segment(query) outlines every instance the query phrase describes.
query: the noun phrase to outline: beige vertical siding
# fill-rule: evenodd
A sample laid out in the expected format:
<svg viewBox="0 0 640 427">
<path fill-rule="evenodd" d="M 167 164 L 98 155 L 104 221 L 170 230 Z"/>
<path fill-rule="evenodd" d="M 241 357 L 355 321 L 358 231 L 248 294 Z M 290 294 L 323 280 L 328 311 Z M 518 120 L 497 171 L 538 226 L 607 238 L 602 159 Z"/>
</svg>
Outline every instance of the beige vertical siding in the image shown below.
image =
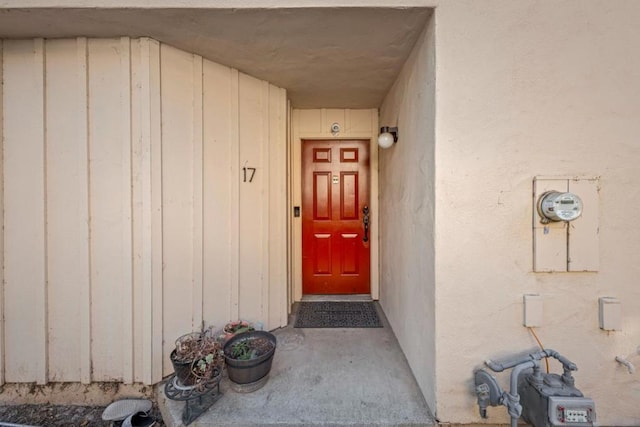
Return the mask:
<svg viewBox="0 0 640 427">
<path fill-rule="evenodd" d="M 4 298 L 5 340 L 5 380 L 9 382 L 20 382 L 33 381 L 44 384 L 47 380 L 47 294 L 45 285 L 47 272 L 46 260 L 45 153 L 44 80 L 44 41 L 39 39 L 20 41 L 5 42 L 3 51 L 4 173 L 4 236 L 5 252 L 4 257 L 5 279 Z"/>
<path fill-rule="evenodd" d="M 194 290 L 193 253 L 193 235 L 194 231 L 193 218 L 193 202 L 194 100 L 195 96 L 193 79 L 194 55 L 163 45 L 161 49 L 162 131 L 162 160 L 163 180 L 162 184 L 163 240 L 164 278 L 163 276 L 164 353 L 168 354 L 173 347 L 173 339 L 198 327 L 194 322 L 192 303 Z M 168 366 L 164 373 L 169 373 L 172 367 Z"/>
<path fill-rule="evenodd" d="M 86 324 L 91 319 L 83 318 L 83 307 L 89 305 L 88 292 L 82 292 L 88 287 L 89 267 L 89 212 L 88 191 L 89 181 L 87 161 L 87 107 L 86 86 L 87 78 L 86 55 L 86 39 L 72 40 L 55 40 L 47 43 L 46 68 L 46 140 L 47 269 L 49 378 L 54 381 L 60 378 L 76 381 L 81 381 L 81 372 L 78 368 L 88 355 L 80 351 L 69 351 L 69 349 L 80 349 L 83 337 L 75 325 Z"/>
<path fill-rule="evenodd" d="M 129 125 L 127 114 L 129 106 L 129 80 L 120 69 L 129 61 L 129 49 L 118 39 L 108 40 L 90 40 L 88 48 L 89 76 L 88 80 L 89 124 L 89 201 L 91 220 L 91 312 L 93 381 L 106 381 L 112 379 L 123 380 L 129 376 L 129 366 L 125 366 L 125 355 L 130 347 L 131 309 L 131 213 L 130 173 L 131 167 L 130 148 L 131 142 L 127 132 Z"/>
<path fill-rule="evenodd" d="M 91 262 L 92 354 L 93 380 L 102 381 L 113 379 L 125 380 L 125 353 L 130 344 L 127 340 L 131 306 L 130 298 L 131 278 L 131 231 L 130 204 L 127 199 L 130 195 L 130 140 L 126 133 L 128 103 L 128 78 L 121 73 L 121 67 L 129 60 L 129 52 L 119 39 L 89 40 L 88 49 L 89 172 L 90 179 L 89 204 L 90 208 Z"/>
<path fill-rule="evenodd" d="M 177 336 L 209 325 L 219 326 L 239 316 L 275 328 L 286 324 L 286 93 L 282 89 L 150 39 L 79 39 L 2 41 L 2 114 L 4 235 L 2 240 L 4 269 L 3 336 L 4 351 L 0 351 L 2 382 L 109 381 L 155 383 L 172 370 L 168 357 Z M 244 182 L 243 167 L 257 168 L 252 182 Z"/>
<path fill-rule="evenodd" d="M 134 311 L 134 353 L 141 356 L 134 359 L 134 381 L 148 383 L 161 376 L 162 358 L 162 239 L 161 232 L 162 220 L 161 197 L 161 156 L 152 154 L 161 152 L 160 73 L 160 46 L 158 42 L 148 39 L 133 40 L 131 45 L 132 93 L 131 101 L 132 109 L 132 189 L 133 247 L 134 253 L 133 262 Z"/>
<path fill-rule="evenodd" d="M 261 285 L 265 277 L 261 274 L 265 263 L 264 254 L 263 231 L 264 223 L 268 221 L 269 212 L 264 210 L 265 196 L 261 190 L 267 177 L 263 168 L 257 168 L 264 164 L 265 160 L 263 144 L 258 145 L 258 149 L 253 148 L 250 142 L 263 142 L 265 128 L 267 124 L 265 102 L 266 102 L 265 89 L 261 81 L 245 75 L 240 75 L 239 86 L 239 117 L 253 117 L 254 121 L 240 127 L 239 137 L 240 147 L 240 165 L 246 169 L 240 171 L 240 222 L 241 226 L 240 235 L 240 261 L 243 266 L 240 270 L 239 281 L 239 313 L 241 317 L 252 317 L 261 312 L 261 306 L 263 302 L 263 292 L 255 292 L 256 287 L 261 290 Z M 249 182 L 253 171 L 248 168 L 256 168 L 253 182 Z"/>
<path fill-rule="evenodd" d="M 268 105 L 269 115 L 269 146 L 267 153 L 269 160 L 268 205 L 270 216 L 266 231 L 267 236 L 283 236 L 286 240 L 287 232 L 287 215 L 290 211 L 287 207 L 286 201 L 282 204 L 282 196 L 286 197 L 287 191 L 287 137 L 286 126 L 273 126 L 272 124 L 287 123 L 287 106 L 286 93 L 283 89 L 270 85 Z M 287 264 L 287 242 L 269 238 L 267 252 L 269 259 L 269 265 L 268 286 L 263 286 L 263 292 L 266 291 L 267 309 L 263 308 L 263 315 L 268 325 L 286 324 L 286 320 L 288 311 L 287 298 L 288 269 Z"/>
<path fill-rule="evenodd" d="M 203 291 L 204 299 L 203 312 L 208 314 L 210 323 L 221 324 L 225 319 L 238 317 L 237 304 L 238 274 L 238 225 L 237 198 L 239 183 L 237 178 L 238 166 L 238 123 L 237 100 L 238 72 L 206 60 L 203 69 L 203 129 L 204 135 L 203 158 L 204 171 L 203 202 L 203 217 L 207 219 L 203 231 L 204 242 L 203 273 L 205 285 Z M 235 307 L 232 307 L 232 293 L 236 296 Z M 225 170 L 230 172 L 223 175 L 219 172 Z"/>
</svg>

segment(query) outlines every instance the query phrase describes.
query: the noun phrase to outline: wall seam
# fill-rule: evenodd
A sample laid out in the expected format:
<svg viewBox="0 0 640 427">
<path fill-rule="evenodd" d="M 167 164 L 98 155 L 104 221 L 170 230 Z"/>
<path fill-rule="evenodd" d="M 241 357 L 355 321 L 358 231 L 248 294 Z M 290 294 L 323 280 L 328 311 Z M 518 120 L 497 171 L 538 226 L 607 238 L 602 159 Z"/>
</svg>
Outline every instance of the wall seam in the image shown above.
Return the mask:
<svg viewBox="0 0 640 427">
<path fill-rule="evenodd" d="M 261 155 L 262 159 L 263 180 L 261 180 L 263 201 L 262 199 L 263 214 L 261 219 L 262 223 L 262 257 L 263 267 L 261 280 L 262 284 L 262 317 L 261 321 L 265 324 L 269 323 L 270 314 L 269 299 L 271 289 L 270 246 L 269 242 L 273 236 L 270 236 L 271 202 L 272 176 L 272 172 L 269 166 L 270 162 L 271 135 L 270 134 L 270 102 L 269 83 L 263 80 L 261 89 L 262 111 L 262 134 L 263 138 Z"/>
<path fill-rule="evenodd" d="M 44 275 L 43 292 L 43 312 L 44 342 L 43 367 L 38 380 L 38 384 L 46 384 L 48 381 L 48 365 L 49 361 L 48 336 L 49 313 L 48 306 L 48 279 L 49 275 L 48 268 L 48 221 L 47 223 L 48 213 L 47 174 L 48 173 L 47 162 L 47 134 L 46 121 L 47 115 L 46 106 L 47 98 L 46 94 L 47 90 L 46 83 L 46 43 L 44 39 L 39 38 L 34 40 L 36 47 L 34 50 L 35 55 L 40 48 L 41 53 L 42 67 L 42 125 L 43 139 L 42 143 L 43 163 L 43 193 L 44 197 L 43 204 L 43 217 L 44 221 L 43 228 L 43 247 L 44 261 L 43 271 Z"/>
<path fill-rule="evenodd" d="M 239 294 L 240 290 L 239 279 L 240 229 L 240 224 L 239 220 L 240 212 L 240 196 L 239 173 L 240 156 L 239 143 L 240 130 L 239 119 L 239 84 L 239 72 L 235 69 L 231 69 L 230 99 L 231 103 L 229 110 L 230 117 L 230 133 L 229 137 L 230 157 L 230 172 L 231 176 L 230 185 L 230 217 L 229 229 L 231 230 L 229 243 L 230 251 L 230 275 L 231 287 L 230 294 L 231 298 L 230 305 L 230 314 L 232 319 L 239 319 Z"/>
<path fill-rule="evenodd" d="M 164 302 L 163 275 L 163 241 L 162 228 L 163 224 L 162 201 L 162 124 L 161 79 L 161 54 L 160 43 L 149 38 L 149 105 L 154 108 L 155 116 L 150 110 L 149 119 L 150 169 L 151 215 L 150 219 L 151 233 L 151 303 L 150 301 L 152 321 L 150 326 L 151 330 L 151 383 L 160 381 L 163 376 L 163 337 L 164 325 L 163 306 Z M 152 53 L 154 61 L 152 65 Z M 157 74 L 151 73 L 157 70 Z"/>
<path fill-rule="evenodd" d="M 194 63 L 193 70 L 193 154 L 193 180 L 192 184 L 193 192 L 193 213 L 192 236 L 193 245 L 192 274 L 193 281 L 192 326 L 194 330 L 203 329 L 203 212 L 203 96 L 203 57 L 193 54 Z"/>
<path fill-rule="evenodd" d="M 76 56 L 78 71 L 78 76 L 80 77 L 78 102 L 79 108 L 83 115 L 84 126 L 78 127 L 78 136 L 81 141 L 85 141 L 86 154 L 85 163 L 87 204 L 86 211 L 88 220 L 86 225 L 87 239 L 87 261 L 88 273 L 87 282 L 82 286 L 80 298 L 81 302 L 80 341 L 80 375 L 82 383 L 87 384 L 91 382 L 91 288 L 92 281 L 91 266 L 91 246 L 90 183 L 90 149 L 89 136 L 88 91 L 88 63 L 87 38 L 82 37 L 77 39 L 76 52 Z"/>
<path fill-rule="evenodd" d="M 4 310 L 4 270 L 5 266 L 4 257 L 4 89 L 3 91 L 4 81 L 3 71 L 4 63 L 4 42 L 0 38 L 0 226 L 0 313 L 0 386 L 5 384 L 5 335 L 4 331 L 5 327 Z"/>
<path fill-rule="evenodd" d="M 123 383 L 128 384 L 133 383 L 133 368 L 134 364 L 133 355 L 134 350 L 133 341 L 133 278 L 132 247 L 133 243 L 132 226 L 132 169 L 131 116 L 132 112 L 131 103 L 131 53 L 129 37 L 120 37 L 120 61 L 121 91 L 120 96 L 122 109 L 121 116 L 122 120 L 121 127 L 122 160 L 124 175 L 122 179 L 122 193 L 123 251 L 122 255 L 123 291 L 123 346 L 122 350 L 123 362 Z"/>
</svg>

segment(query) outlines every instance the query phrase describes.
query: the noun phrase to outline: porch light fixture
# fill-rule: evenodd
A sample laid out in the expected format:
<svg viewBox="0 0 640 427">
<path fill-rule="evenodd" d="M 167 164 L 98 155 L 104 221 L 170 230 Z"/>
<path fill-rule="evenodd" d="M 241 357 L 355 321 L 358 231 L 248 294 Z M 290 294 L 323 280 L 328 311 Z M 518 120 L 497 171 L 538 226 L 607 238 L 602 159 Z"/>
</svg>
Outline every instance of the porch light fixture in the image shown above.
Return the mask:
<svg viewBox="0 0 640 427">
<path fill-rule="evenodd" d="M 380 133 L 378 137 L 378 144 L 381 148 L 385 149 L 390 147 L 398 141 L 398 127 L 391 127 L 385 126 L 380 128 Z"/>
</svg>

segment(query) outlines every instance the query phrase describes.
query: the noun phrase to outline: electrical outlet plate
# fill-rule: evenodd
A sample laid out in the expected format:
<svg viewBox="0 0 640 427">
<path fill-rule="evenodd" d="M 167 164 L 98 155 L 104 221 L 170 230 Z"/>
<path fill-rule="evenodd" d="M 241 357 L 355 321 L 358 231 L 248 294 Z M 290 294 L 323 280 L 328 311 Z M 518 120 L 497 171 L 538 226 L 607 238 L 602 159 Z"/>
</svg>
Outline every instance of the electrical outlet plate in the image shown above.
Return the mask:
<svg viewBox="0 0 640 427">
<path fill-rule="evenodd" d="M 524 304 L 524 314 L 523 325 L 526 327 L 538 327 L 542 326 L 543 320 L 543 299 L 541 295 L 537 294 L 527 294 L 523 296 Z"/>
</svg>

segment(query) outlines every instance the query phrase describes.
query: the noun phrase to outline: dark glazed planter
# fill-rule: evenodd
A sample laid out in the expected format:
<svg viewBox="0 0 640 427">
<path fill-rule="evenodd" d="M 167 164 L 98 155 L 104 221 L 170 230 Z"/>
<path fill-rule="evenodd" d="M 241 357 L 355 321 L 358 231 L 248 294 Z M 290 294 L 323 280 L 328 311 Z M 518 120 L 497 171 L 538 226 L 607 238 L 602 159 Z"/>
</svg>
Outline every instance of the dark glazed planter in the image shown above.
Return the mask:
<svg viewBox="0 0 640 427">
<path fill-rule="evenodd" d="M 246 384 L 255 383 L 267 375 L 270 371 L 277 343 L 276 338 L 273 334 L 265 331 L 252 331 L 235 335 L 226 342 L 224 346 L 225 359 L 228 375 L 230 380 L 237 384 Z M 247 360 L 240 360 L 229 357 L 228 353 L 234 344 L 239 342 L 252 340 L 257 338 L 265 338 L 270 341 L 273 345 L 272 349 L 266 353 L 255 358 Z"/>
<path fill-rule="evenodd" d="M 170 356 L 171 361 L 177 378 L 180 384 L 184 386 L 189 386 L 194 385 L 196 381 L 196 377 L 192 374 L 192 368 L 193 362 L 180 362 L 175 359 L 176 350 L 173 350 Z"/>
</svg>

